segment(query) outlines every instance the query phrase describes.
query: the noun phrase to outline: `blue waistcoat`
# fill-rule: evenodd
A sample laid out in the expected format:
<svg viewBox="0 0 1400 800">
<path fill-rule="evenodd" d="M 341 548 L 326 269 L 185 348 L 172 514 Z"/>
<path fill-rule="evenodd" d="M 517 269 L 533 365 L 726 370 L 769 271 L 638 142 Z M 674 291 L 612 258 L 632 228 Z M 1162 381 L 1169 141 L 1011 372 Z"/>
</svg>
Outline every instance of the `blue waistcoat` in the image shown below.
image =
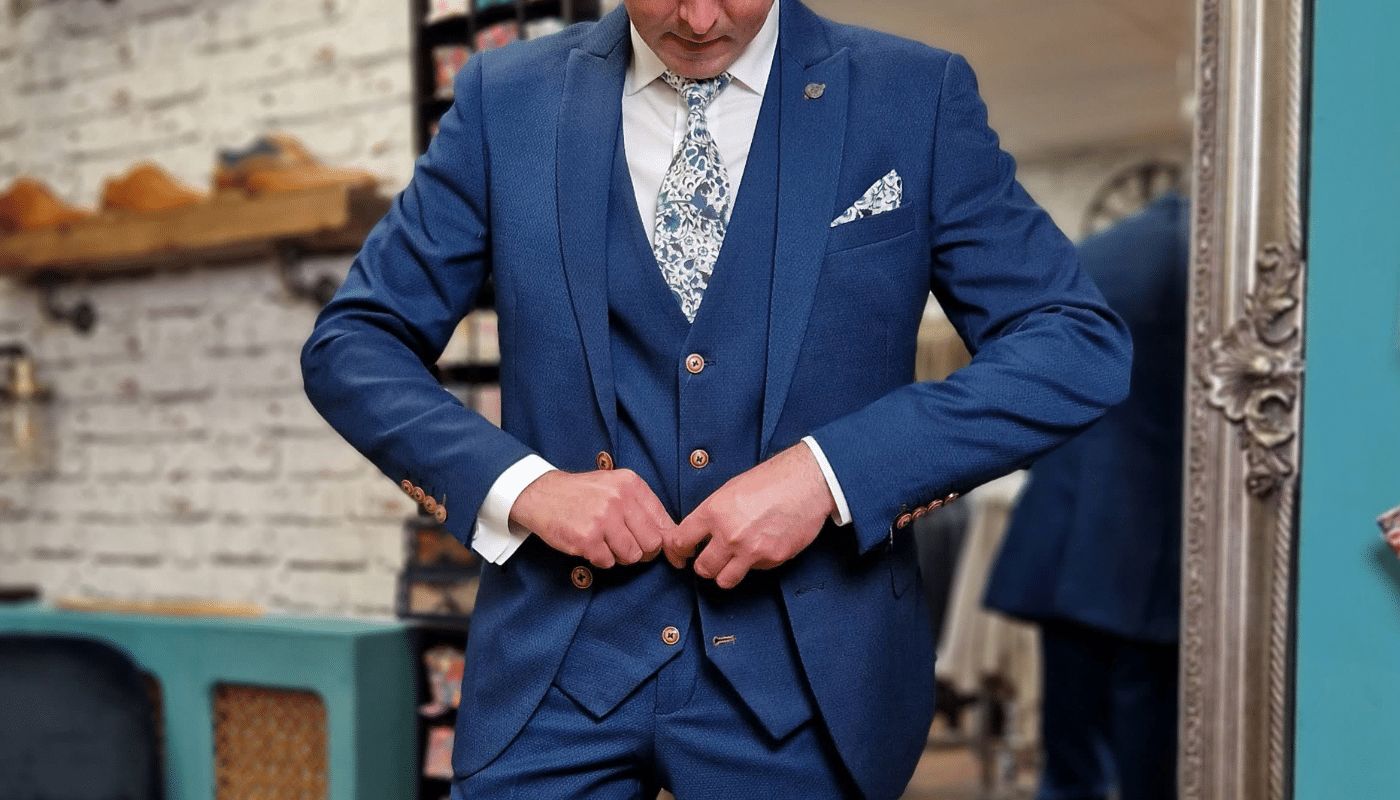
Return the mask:
<svg viewBox="0 0 1400 800">
<path fill-rule="evenodd" d="M 750 155 L 718 261 L 694 323 L 688 323 L 659 269 L 641 223 L 621 135 L 615 152 L 607 228 L 608 313 L 611 350 L 616 375 L 618 434 L 614 455 L 616 467 L 631 469 L 646 481 L 676 520 L 680 520 L 728 480 L 759 463 L 765 360 L 752 355 L 766 352 L 775 231 L 777 109 L 771 84 L 755 130 Z M 597 717 L 609 712 L 686 645 L 689 624 L 701 623 L 708 655 L 771 734 L 781 738 L 813 715 L 774 574 L 754 571 L 734 590 L 726 591 L 659 558 L 648 564 L 597 571 L 589 605 L 554 683 Z M 675 625 L 682 633 L 678 644 L 658 646 L 662 629 Z M 692 353 L 705 361 L 699 373 L 687 371 L 685 362 Z M 693 466 L 689 457 L 698 448 L 710 457 L 704 467 Z"/>
</svg>

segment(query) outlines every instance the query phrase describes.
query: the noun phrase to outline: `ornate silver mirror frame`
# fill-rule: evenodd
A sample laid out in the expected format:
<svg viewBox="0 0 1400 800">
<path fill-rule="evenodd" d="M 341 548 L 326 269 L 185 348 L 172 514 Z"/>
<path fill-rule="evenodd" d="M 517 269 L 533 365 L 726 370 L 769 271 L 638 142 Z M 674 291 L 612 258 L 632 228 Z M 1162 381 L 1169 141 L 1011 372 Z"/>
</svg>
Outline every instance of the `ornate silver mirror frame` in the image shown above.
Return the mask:
<svg viewBox="0 0 1400 800">
<path fill-rule="evenodd" d="M 1182 627 L 1181 796 L 1185 800 L 1286 800 L 1291 794 L 1293 552 L 1299 464 L 1304 268 L 1303 176 L 1307 6 L 1304 0 L 1199 0 L 1193 240 L 1189 333 Z"/>
</svg>

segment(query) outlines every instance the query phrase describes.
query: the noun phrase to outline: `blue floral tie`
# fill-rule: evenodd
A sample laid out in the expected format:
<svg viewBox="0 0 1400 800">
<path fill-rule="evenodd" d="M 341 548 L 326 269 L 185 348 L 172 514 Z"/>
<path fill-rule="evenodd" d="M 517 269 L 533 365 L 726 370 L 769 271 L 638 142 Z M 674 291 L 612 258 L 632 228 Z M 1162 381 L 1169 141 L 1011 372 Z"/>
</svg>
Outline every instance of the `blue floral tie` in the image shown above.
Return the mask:
<svg viewBox="0 0 1400 800">
<path fill-rule="evenodd" d="M 687 319 L 693 322 L 722 244 L 732 205 L 729 179 L 706 121 L 705 109 L 731 79 L 727 73 L 715 78 L 700 80 L 682 78 L 667 70 L 661 77 L 680 93 L 688 109 L 686 132 L 659 189 L 653 249 L 656 259 L 665 278 Z"/>
</svg>

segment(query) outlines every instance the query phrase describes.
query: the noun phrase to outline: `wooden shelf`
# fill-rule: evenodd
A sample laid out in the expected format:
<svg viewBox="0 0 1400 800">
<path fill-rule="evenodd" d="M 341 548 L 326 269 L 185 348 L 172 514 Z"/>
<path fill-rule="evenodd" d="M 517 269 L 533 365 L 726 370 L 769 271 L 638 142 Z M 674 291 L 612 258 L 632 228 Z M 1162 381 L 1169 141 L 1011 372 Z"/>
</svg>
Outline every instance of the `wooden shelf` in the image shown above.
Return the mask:
<svg viewBox="0 0 1400 800">
<path fill-rule="evenodd" d="M 197 205 L 155 212 L 106 212 L 74 224 L 0 237 L 0 275 L 17 275 L 24 278 L 79 276 L 85 277 L 138 272 L 156 268 L 272 256 L 279 246 L 292 245 L 304 252 L 356 251 L 374 224 L 388 212 L 391 200 L 371 188 L 339 185 L 253 196 L 238 192 L 222 192 Z"/>
</svg>

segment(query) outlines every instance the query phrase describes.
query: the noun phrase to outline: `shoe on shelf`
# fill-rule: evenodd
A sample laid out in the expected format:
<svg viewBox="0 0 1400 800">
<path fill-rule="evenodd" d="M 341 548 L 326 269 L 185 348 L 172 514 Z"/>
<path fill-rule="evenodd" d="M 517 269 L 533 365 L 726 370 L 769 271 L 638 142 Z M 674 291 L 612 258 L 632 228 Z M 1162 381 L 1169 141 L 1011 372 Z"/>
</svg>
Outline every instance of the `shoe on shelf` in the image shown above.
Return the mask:
<svg viewBox="0 0 1400 800">
<path fill-rule="evenodd" d="M 16 180 L 0 198 L 0 229 L 17 232 L 30 231 L 79 221 L 91 216 L 91 212 L 65 204 L 47 185 L 33 178 L 22 176 Z"/>
<path fill-rule="evenodd" d="M 241 189 L 256 193 L 290 191 L 331 185 L 348 184 L 373 187 L 378 181 L 371 173 L 361 170 L 328 166 L 321 163 L 296 139 L 286 134 L 274 133 L 260 138 L 242 150 L 220 151 L 213 181 L 216 190 Z"/>
<path fill-rule="evenodd" d="M 198 203 L 205 199 L 204 194 L 180 182 L 158 166 L 149 162 L 142 162 L 119 178 L 108 180 L 104 186 L 102 204 L 103 209 L 143 212 L 165 210 Z"/>
</svg>

